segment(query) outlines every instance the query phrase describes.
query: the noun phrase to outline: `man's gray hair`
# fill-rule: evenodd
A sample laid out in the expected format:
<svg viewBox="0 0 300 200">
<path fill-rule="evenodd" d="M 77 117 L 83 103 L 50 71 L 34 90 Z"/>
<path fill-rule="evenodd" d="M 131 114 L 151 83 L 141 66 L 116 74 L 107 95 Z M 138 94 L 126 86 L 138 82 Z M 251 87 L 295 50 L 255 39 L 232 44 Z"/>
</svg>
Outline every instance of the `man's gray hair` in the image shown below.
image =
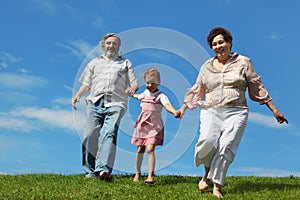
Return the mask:
<svg viewBox="0 0 300 200">
<path fill-rule="evenodd" d="M 112 37 L 116 37 L 118 39 L 119 43 L 120 46 L 121 44 L 121 39 L 116 35 L 118 34 L 112 33 L 109 33 L 105 34 L 99 43 L 101 46 L 103 50 L 105 43 L 105 42 L 108 38 Z"/>
</svg>

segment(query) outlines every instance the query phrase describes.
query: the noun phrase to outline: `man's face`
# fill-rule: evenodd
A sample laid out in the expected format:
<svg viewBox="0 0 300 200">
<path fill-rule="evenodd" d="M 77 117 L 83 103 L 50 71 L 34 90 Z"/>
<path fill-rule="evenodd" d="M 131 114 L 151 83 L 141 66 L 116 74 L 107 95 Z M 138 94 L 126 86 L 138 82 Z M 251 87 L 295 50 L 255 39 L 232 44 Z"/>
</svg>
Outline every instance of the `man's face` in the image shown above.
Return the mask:
<svg viewBox="0 0 300 200">
<path fill-rule="evenodd" d="M 110 58 L 116 56 L 118 53 L 120 45 L 120 42 L 118 38 L 113 36 L 111 37 L 110 37 L 105 40 L 104 47 L 105 55 Z"/>
</svg>

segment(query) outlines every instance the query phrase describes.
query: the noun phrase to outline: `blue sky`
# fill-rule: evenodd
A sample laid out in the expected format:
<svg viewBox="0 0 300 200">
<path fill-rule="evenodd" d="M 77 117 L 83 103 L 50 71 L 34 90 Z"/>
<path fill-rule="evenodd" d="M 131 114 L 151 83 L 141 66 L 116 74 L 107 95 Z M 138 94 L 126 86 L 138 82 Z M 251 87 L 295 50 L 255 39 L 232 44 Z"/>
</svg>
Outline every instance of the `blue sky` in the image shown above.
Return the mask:
<svg viewBox="0 0 300 200">
<path fill-rule="evenodd" d="M 81 173 L 81 146 L 80 135 L 84 114 L 84 101 L 79 102 L 78 111 L 73 112 L 70 102 L 74 92 L 79 86 L 77 80 L 86 62 L 101 52 L 97 45 L 104 33 L 113 32 L 120 34 L 122 41 L 121 53 L 133 62 L 141 87 L 139 92 L 145 89 L 140 75 L 148 66 L 155 66 L 161 71 L 162 81 L 160 89 L 168 95 L 174 107 L 179 108 L 184 93 L 194 82 L 200 66 L 207 57 L 214 55 L 206 43 L 206 37 L 212 27 L 223 26 L 229 29 L 233 36 L 233 50 L 251 58 L 257 73 L 262 76 L 262 80 L 271 95 L 276 106 L 285 114 L 289 121 L 288 125 L 279 126 L 266 106 L 261 106 L 255 102 L 248 101 L 250 112 L 248 123 L 235 160 L 227 175 L 284 176 L 300 176 L 300 126 L 298 114 L 299 85 L 297 82 L 299 70 L 296 62 L 298 55 L 300 42 L 298 38 L 300 34 L 299 19 L 300 2 L 291 0 L 284 1 L 230 0 L 173 1 L 157 0 L 150 1 L 92 0 L 88 1 L 44 0 L 7 0 L 1 2 L 0 11 L 1 36 L 0 43 L 0 174 L 47 173 L 76 174 Z M 203 167 L 195 168 L 193 161 L 193 149 L 198 137 L 199 109 L 187 112 L 182 120 L 175 119 L 164 110 L 163 116 L 166 123 L 165 146 L 157 148 L 157 174 L 202 175 Z M 127 113 L 122 122 L 118 142 L 119 146 L 117 156 L 115 173 L 134 173 L 134 159 L 135 147 L 129 143 L 135 121 L 140 110 L 138 100 L 130 99 Z M 144 165 L 148 164 L 145 156 Z"/>
</svg>

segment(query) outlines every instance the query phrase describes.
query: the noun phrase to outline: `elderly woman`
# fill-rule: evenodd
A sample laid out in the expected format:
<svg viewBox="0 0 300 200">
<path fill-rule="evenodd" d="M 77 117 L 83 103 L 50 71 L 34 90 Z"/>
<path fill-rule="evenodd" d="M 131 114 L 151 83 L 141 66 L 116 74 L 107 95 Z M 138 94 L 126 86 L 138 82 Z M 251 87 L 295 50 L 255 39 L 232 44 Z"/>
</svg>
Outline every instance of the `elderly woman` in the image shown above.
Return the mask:
<svg viewBox="0 0 300 200">
<path fill-rule="evenodd" d="M 195 147 L 195 162 L 196 166 L 204 164 L 205 173 L 198 185 L 200 190 L 204 190 L 208 188 L 210 179 L 214 183 L 213 194 L 219 198 L 223 197 L 221 189 L 229 166 L 233 161 L 247 122 L 248 114 L 248 109 L 245 94 L 247 88 L 251 100 L 267 105 L 272 112 L 279 123 L 288 122 L 284 116 L 276 107 L 272 102 L 271 98 L 253 67 L 250 59 L 237 53 L 231 53 L 232 43 L 232 37 L 230 32 L 224 28 L 220 27 L 216 27 L 211 30 L 207 38 L 208 44 L 215 54 L 215 56 L 206 61 L 201 68 L 195 84 L 185 95 L 184 103 L 181 108 L 177 111 L 181 118 L 186 108 L 193 109 L 200 105 L 201 106 L 200 121 L 200 135 L 197 143 Z"/>
</svg>

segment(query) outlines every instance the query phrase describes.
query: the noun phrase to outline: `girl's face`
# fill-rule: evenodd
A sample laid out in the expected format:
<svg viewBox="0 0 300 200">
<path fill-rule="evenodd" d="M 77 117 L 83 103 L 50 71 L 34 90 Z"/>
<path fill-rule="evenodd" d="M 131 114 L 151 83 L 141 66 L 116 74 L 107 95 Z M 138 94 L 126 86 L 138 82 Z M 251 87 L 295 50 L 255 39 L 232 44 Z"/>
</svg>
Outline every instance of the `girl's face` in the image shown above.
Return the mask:
<svg viewBox="0 0 300 200">
<path fill-rule="evenodd" d="M 218 59 L 225 60 L 229 57 L 231 47 L 231 43 L 225 41 L 224 36 L 222 35 L 218 35 L 213 39 L 212 44 L 212 49 L 217 57 Z"/>
<path fill-rule="evenodd" d="M 158 89 L 159 84 L 155 83 L 146 82 L 146 88 L 152 93 L 156 92 Z"/>
</svg>

